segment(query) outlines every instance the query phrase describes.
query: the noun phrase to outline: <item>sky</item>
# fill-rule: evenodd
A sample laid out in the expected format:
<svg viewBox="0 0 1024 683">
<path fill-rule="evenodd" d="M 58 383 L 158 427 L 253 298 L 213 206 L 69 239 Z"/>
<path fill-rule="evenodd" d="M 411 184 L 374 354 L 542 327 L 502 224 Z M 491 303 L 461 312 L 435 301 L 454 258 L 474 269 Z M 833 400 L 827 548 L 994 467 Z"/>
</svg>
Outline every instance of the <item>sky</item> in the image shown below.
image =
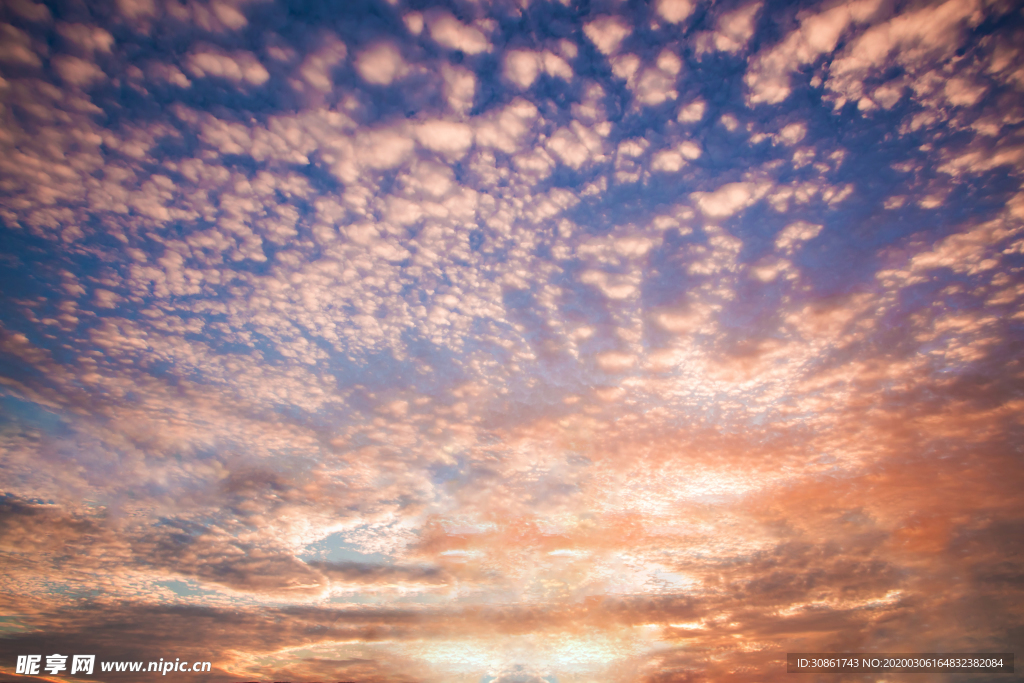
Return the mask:
<svg viewBox="0 0 1024 683">
<path fill-rule="evenodd" d="M 1024 652 L 1024 190 L 1024 10 L 1009 0 L 651 0 L 47 0 L 2 0 L 0 25 L 0 673 L 10 681 L 147 681 L 156 674 L 15 675 L 18 655 L 95 654 L 98 661 L 209 660 L 211 672 L 167 674 L 190 683 L 699 683 L 784 681 L 786 652 Z M 928 682 L 984 679 L 933 673 Z M 856 681 L 926 680 L 889 674 Z"/>
</svg>

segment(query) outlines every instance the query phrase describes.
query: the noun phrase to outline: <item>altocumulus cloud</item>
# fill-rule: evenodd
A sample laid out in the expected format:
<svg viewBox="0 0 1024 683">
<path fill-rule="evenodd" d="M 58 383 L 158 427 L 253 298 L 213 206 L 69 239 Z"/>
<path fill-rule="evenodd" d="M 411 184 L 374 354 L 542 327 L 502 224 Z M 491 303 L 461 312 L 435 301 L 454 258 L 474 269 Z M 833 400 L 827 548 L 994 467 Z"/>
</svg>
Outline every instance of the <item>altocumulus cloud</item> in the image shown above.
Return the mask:
<svg viewBox="0 0 1024 683">
<path fill-rule="evenodd" d="M 13 0 L 0 6 L 0 407 L 0 540 L 4 585 L 0 670 L 13 675 L 16 654 L 82 653 L 118 661 L 171 656 L 214 663 L 205 681 L 782 681 L 786 651 L 1018 651 L 1022 648 L 1021 358 L 1024 249 L 1024 17 L 1011 2 L 950 0 L 904 5 L 868 0 L 816 5 L 723 1 L 467 3 L 120 0 L 107 7 Z"/>
</svg>

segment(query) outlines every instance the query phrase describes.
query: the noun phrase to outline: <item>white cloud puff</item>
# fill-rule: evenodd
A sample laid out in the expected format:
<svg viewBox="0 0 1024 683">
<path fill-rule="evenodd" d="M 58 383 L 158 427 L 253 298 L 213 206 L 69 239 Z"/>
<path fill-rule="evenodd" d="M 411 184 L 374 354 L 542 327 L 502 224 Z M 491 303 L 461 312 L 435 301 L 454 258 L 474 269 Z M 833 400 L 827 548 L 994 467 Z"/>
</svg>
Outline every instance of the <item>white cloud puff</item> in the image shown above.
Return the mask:
<svg viewBox="0 0 1024 683">
<path fill-rule="evenodd" d="M 483 33 L 473 26 L 467 26 L 450 14 L 443 12 L 432 14 L 426 19 L 431 38 L 440 45 L 472 55 L 490 51 L 492 46 Z"/>
<path fill-rule="evenodd" d="M 598 18 L 584 25 L 584 34 L 602 53 L 609 55 L 617 52 L 623 40 L 632 33 L 632 28 L 621 17 L 608 15 Z"/>
<path fill-rule="evenodd" d="M 145 72 L 148 78 L 181 87 L 186 88 L 191 86 L 191 82 L 180 69 L 173 65 L 157 62 L 146 65 Z"/>
<path fill-rule="evenodd" d="M 651 169 L 655 171 L 674 172 L 679 171 L 685 164 L 682 155 L 674 150 L 662 150 L 653 155 L 651 161 Z"/>
<path fill-rule="evenodd" d="M 506 53 L 504 63 L 504 74 L 507 79 L 523 89 L 530 87 L 541 73 L 546 73 L 551 76 L 560 78 L 566 81 L 571 81 L 573 77 L 573 71 L 567 62 L 561 57 L 550 51 L 536 51 L 517 49 Z"/>
<path fill-rule="evenodd" d="M 787 279 L 794 279 L 796 276 L 791 264 L 787 259 L 771 258 L 770 257 L 761 260 L 752 266 L 750 271 L 754 278 L 762 282 L 770 282 L 776 280 L 781 274 L 786 274 Z"/>
<path fill-rule="evenodd" d="M 42 62 L 32 49 L 30 37 L 23 31 L 8 24 L 0 24 L 0 63 L 15 65 L 40 66 Z"/>
<path fill-rule="evenodd" d="M 777 236 L 775 242 L 776 249 L 784 252 L 791 253 L 800 243 L 814 238 L 818 236 L 822 230 L 823 226 L 819 224 L 811 224 L 805 221 L 797 221 L 786 226 Z"/>
<path fill-rule="evenodd" d="M 779 133 L 773 136 L 773 141 L 779 143 L 791 146 L 801 141 L 806 136 L 807 130 L 806 124 L 799 122 L 795 122 L 787 125 L 782 128 Z"/>
<path fill-rule="evenodd" d="M 696 39 L 698 54 L 705 52 L 718 51 L 732 53 L 738 52 L 745 48 L 754 32 L 757 17 L 763 5 L 761 2 L 755 2 L 723 15 L 717 20 L 715 31 L 702 33 Z"/>
<path fill-rule="evenodd" d="M 968 26 L 980 22 L 982 6 L 981 0 L 947 0 L 941 4 L 928 6 L 900 15 L 867 30 L 847 47 L 830 65 L 826 88 L 834 93 L 836 109 L 848 102 L 862 100 L 865 80 L 871 71 L 885 65 L 892 55 L 896 62 L 912 73 L 919 70 L 934 58 L 947 56 L 953 53 L 959 44 L 958 34 Z M 874 103 L 867 100 L 860 109 L 873 109 Z"/>
<path fill-rule="evenodd" d="M 355 59 L 355 67 L 361 78 L 368 83 L 376 85 L 388 85 L 397 79 L 403 76 L 408 68 L 397 46 L 390 42 L 380 42 L 361 51 Z"/>
<path fill-rule="evenodd" d="M 505 54 L 504 63 L 504 74 L 507 79 L 524 89 L 530 87 L 536 79 L 541 71 L 541 64 L 538 52 L 527 50 L 512 50 Z"/>
<path fill-rule="evenodd" d="M 40 23 L 48 23 L 52 20 L 52 16 L 48 8 L 45 4 L 33 2 L 32 0 L 9 0 L 5 4 L 7 9 L 23 19 L 33 22 Z"/>
<path fill-rule="evenodd" d="M 700 99 L 695 99 L 683 106 L 680 110 L 677 116 L 677 121 L 681 123 L 692 123 L 700 121 L 704 116 L 706 109 L 706 104 L 704 100 Z"/>
<path fill-rule="evenodd" d="M 423 15 L 419 12 L 409 12 L 403 16 L 403 22 L 410 33 L 414 35 L 420 35 L 422 32 L 425 24 Z"/>
<path fill-rule="evenodd" d="M 443 64 L 441 70 L 442 77 L 444 81 L 444 94 L 449 107 L 456 112 L 464 113 L 472 108 L 477 86 L 476 78 L 473 72 L 463 67 Z"/>
<path fill-rule="evenodd" d="M 237 83 L 243 82 L 256 86 L 261 85 L 269 79 L 269 73 L 252 52 L 242 51 L 236 51 L 230 54 L 208 49 L 190 54 L 187 60 L 187 68 L 190 74 L 197 78 L 210 77 L 222 78 Z"/>
<path fill-rule="evenodd" d="M 58 33 L 81 49 L 89 53 L 98 52 L 109 53 L 114 43 L 114 38 L 109 32 L 99 27 L 82 24 L 72 24 L 60 22 L 57 26 Z"/>
<path fill-rule="evenodd" d="M 633 297 L 638 291 L 637 283 L 630 276 L 614 276 L 602 271 L 590 269 L 581 273 L 579 280 L 583 283 L 595 286 L 607 297 L 612 300 L 624 300 Z"/>
<path fill-rule="evenodd" d="M 683 21 L 693 13 L 695 6 L 691 0 L 656 0 L 655 7 L 657 13 L 662 19 L 671 23 L 679 23 Z"/>
<path fill-rule="evenodd" d="M 944 87 L 944 94 L 947 101 L 954 106 L 972 106 L 978 102 L 988 90 L 987 86 L 961 77 L 956 77 L 948 80 Z M 879 99 L 880 87 L 872 95 L 872 99 Z"/>
<path fill-rule="evenodd" d="M 748 207 L 763 197 L 770 188 L 769 183 L 739 182 L 725 184 L 712 192 L 701 192 L 693 193 L 689 196 L 706 216 L 717 218 L 730 216 Z"/>
<path fill-rule="evenodd" d="M 635 366 L 637 362 L 637 357 L 631 354 L 613 351 L 597 354 L 596 360 L 599 367 L 606 372 L 615 373 L 626 372 Z"/>
<path fill-rule="evenodd" d="M 678 75 L 682 69 L 682 60 L 670 49 L 662 49 L 652 66 L 641 69 L 642 60 L 638 55 L 629 53 L 612 57 L 611 61 L 613 74 L 627 81 L 627 86 L 635 96 L 638 103 L 648 106 L 655 106 L 678 97 L 678 93 L 674 88 Z"/>
<path fill-rule="evenodd" d="M 651 168 L 656 171 L 673 172 L 679 171 L 686 164 L 687 160 L 693 160 L 699 158 L 702 152 L 700 146 L 690 141 L 685 141 L 673 149 L 662 150 L 654 154 L 651 161 Z"/>
<path fill-rule="evenodd" d="M 574 121 L 570 126 L 558 129 L 546 142 L 546 147 L 564 163 L 573 168 L 579 168 L 594 156 L 601 154 L 603 143 L 601 137 L 591 130 Z"/>
<path fill-rule="evenodd" d="M 488 116 L 476 121 L 476 140 L 479 145 L 495 148 L 507 153 L 512 153 L 518 150 L 527 139 L 530 131 L 539 118 L 538 108 L 532 103 L 524 99 L 518 98 L 507 106 Z"/>
<path fill-rule="evenodd" d="M 124 17 L 131 19 L 139 19 L 154 16 L 157 12 L 156 3 L 152 0 L 117 0 L 116 5 Z"/>
<path fill-rule="evenodd" d="M 301 81 L 318 91 L 326 93 L 331 91 L 334 85 L 331 73 L 334 67 L 343 62 L 347 55 L 347 46 L 335 36 L 331 35 L 325 38 L 321 47 L 307 55 L 298 69 L 298 75 Z M 294 87 L 298 81 L 293 81 Z"/>
<path fill-rule="evenodd" d="M 62 79 L 69 84 L 80 87 L 86 87 L 96 82 L 106 79 L 106 74 L 95 63 L 68 55 L 59 55 L 53 59 L 51 63 Z"/>
<path fill-rule="evenodd" d="M 807 17 L 800 21 L 800 26 L 775 46 L 758 54 L 750 60 L 744 80 L 750 90 L 748 99 L 751 104 L 764 103 L 772 104 L 783 101 L 791 93 L 791 73 L 804 64 L 811 63 L 821 55 L 833 51 L 836 47 L 841 36 L 852 23 L 868 21 L 882 6 L 881 0 L 856 0 Z"/>
<path fill-rule="evenodd" d="M 675 79 L 673 75 L 657 68 L 650 68 L 644 70 L 631 89 L 641 103 L 650 106 L 658 105 L 670 100 L 674 100 L 678 96 L 678 92 L 674 89 Z"/>
<path fill-rule="evenodd" d="M 422 123 L 416 129 L 417 139 L 422 146 L 432 150 L 454 158 L 462 158 L 473 144 L 473 132 L 471 127 L 466 124 L 438 119 Z"/>
</svg>

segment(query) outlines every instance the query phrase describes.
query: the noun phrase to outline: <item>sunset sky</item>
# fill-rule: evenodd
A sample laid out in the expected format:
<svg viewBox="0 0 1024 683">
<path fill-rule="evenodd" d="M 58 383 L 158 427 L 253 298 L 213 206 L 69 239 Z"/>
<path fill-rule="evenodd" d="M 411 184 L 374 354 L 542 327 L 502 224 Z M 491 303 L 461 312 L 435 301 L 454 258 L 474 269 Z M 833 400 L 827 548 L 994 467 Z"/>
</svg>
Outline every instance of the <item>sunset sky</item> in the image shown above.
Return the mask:
<svg viewBox="0 0 1024 683">
<path fill-rule="evenodd" d="M 6 681 L 470 683 L 700 683 L 840 680 L 785 674 L 786 652 L 1024 652 L 1024 12 L 1016 1 L 483 0 L 1 0 L 0 29 L 0 674 Z M 15 675 L 16 656 L 54 653 L 120 660 L 212 661 L 210 673 Z M 857 681 L 977 681 L 977 676 L 851 676 Z"/>
</svg>

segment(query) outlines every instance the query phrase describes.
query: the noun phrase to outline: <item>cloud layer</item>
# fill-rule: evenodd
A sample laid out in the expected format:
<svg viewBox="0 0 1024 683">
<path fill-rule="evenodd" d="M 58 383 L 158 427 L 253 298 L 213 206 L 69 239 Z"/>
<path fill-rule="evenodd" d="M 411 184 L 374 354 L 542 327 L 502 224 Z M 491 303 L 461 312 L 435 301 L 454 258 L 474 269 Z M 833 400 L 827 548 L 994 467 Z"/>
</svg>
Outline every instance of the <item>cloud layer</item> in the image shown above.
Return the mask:
<svg viewBox="0 0 1024 683">
<path fill-rule="evenodd" d="M 0 307 L 0 550 L 4 584 L 0 671 L 13 676 L 17 654 L 96 654 L 100 660 L 178 658 L 214 663 L 198 681 L 782 681 L 787 651 L 1015 651 L 1023 644 L 1020 467 L 1024 239 L 1022 15 L 1010 3 L 952 0 L 905 6 L 871 0 L 816 6 L 671 0 L 650 3 L 305 3 L 120 0 L 108 10 L 19 0 L 0 7 Z"/>
</svg>

